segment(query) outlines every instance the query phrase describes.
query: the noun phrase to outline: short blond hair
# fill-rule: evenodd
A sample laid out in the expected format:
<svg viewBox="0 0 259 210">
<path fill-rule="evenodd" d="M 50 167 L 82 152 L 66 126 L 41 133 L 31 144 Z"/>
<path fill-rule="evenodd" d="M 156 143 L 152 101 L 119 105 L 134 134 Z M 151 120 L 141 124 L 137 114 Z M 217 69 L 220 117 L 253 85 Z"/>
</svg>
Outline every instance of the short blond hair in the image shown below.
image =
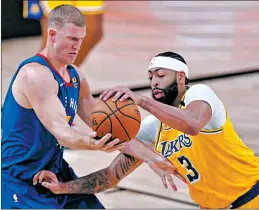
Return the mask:
<svg viewBox="0 0 259 210">
<path fill-rule="evenodd" d="M 63 4 L 56 7 L 49 13 L 48 18 L 48 27 L 62 28 L 66 23 L 72 23 L 76 25 L 77 26 L 82 27 L 86 25 L 85 20 L 85 18 L 79 9 L 71 5 L 65 4 Z"/>
</svg>

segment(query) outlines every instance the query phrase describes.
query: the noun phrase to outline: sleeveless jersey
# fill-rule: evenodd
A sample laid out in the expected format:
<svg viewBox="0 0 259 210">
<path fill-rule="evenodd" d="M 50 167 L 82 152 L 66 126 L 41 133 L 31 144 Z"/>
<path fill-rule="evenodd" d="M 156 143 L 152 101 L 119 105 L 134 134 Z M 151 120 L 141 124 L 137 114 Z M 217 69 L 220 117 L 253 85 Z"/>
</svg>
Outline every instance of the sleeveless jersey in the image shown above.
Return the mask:
<svg viewBox="0 0 259 210">
<path fill-rule="evenodd" d="M 31 181 L 34 175 L 39 171 L 43 169 L 49 170 L 55 173 L 65 174 L 64 171 L 68 169 L 63 159 L 63 153 L 64 147 L 60 146 L 56 138 L 45 128 L 36 115 L 33 109 L 28 109 L 24 108 L 17 103 L 12 93 L 12 86 L 17 74 L 22 66 L 29 63 L 36 62 L 49 68 L 58 84 L 59 88 L 57 96 L 64 107 L 67 117 L 68 124 L 71 125 L 75 116 L 79 97 L 80 79 L 75 69 L 70 65 L 68 65 L 67 70 L 70 76 L 70 83 L 65 82 L 61 76 L 42 54 L 37 54 L 37 55 L 26 60 L 21 63 L 11 81 L 4 103 L 2 113 L 2 166 L 2 172 L 24 181 Z M 49 109 L 51 110 L 51 104 L 49 104 Z M 63 181 L 67 178 L 63 177 Z"/>
<path fill-rule="evenodd" d="M 223 208 L 228 206 L 236 199 L 252 188 L 252 187 L 259 179 L 259 158 L 254 155 L 254 152 L 245 145 L 236 133 L 228 116 L 227 115 L 225 124 L 220 128 L 216 130 L 201 130 L 197 136 L 191 136 L 171 128 L 160 121 L 155 144 L 154 145 L 156 150 L 164 156 L 177 167 L 181 175 L 185 177 L 188 183 L 190 195 L 194 201 L 203 207 L 210 208 Z M 184 109 L 183 105 L 181 108 Z"/>
</svg>

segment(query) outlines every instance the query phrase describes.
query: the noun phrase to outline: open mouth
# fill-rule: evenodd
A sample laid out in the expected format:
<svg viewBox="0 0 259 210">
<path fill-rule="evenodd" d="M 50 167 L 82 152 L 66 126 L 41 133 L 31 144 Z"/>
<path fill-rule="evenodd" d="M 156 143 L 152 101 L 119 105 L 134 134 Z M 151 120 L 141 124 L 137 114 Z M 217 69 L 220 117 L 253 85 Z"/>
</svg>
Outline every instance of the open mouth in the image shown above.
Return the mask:
<svg viewBox="0 0 259 210">
<path fill-rule="evenodd" d="M 71 55 L 75 56 L 77 53 L 68 53 Z"/>
<path fill-rule="evenodd" d="M 163 91 L 159 90 L 155 90 L 154 89 L 153 94 L 156 99 L 158 99 L 165 96 Z"/>
</svg>

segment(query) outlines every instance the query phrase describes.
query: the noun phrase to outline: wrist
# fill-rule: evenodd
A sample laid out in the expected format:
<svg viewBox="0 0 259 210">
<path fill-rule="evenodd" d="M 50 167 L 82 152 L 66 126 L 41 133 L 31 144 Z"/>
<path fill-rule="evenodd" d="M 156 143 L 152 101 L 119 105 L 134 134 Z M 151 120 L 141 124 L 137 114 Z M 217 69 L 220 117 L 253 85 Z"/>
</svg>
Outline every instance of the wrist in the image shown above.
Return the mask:
<svg viewBox="0 0 259 210">
<path fill-rule="evenodd" d="M 144 161 L 147 163 L 150 162 L 154 162 L 156 159 L 158 154 L 152 150 L 150 151 L 149 149 L 149 151 L 144 153 L 143 156 L 144 157 L 143 160 Z"/>
<path fill-rule="evenodd" d="M 68 182 L 62 183 L 64 182 L 61 182 L 59 183 L 60 187 L 60 193 L 58 194 L 70 194 L 73 193 L 69 191 L 69 186 Z"/>
<path fill-rule="evenodd" d="M 136 105 L 138 105 L 142 108 L 148 111 L 149 111 L 147 105 L 148 107 L 148 102 L 149 98 L 141 95 L 137 95 L 139 96 L 138 99 L 138 104 Z"/>
</svg>

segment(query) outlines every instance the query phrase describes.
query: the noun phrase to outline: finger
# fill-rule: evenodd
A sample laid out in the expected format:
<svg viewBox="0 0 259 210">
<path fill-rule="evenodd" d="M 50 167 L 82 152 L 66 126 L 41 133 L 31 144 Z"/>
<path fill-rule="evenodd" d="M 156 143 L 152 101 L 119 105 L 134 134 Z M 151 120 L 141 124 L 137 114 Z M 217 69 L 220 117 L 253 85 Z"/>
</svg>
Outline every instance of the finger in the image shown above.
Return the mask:
<svg viewBox="0 0 259 210">
<path fill-rule="evenodd" d="M 117 139 L 112 140 L 112 141 L 105 145 L 103 149 L 106 150 L 110 149 L 111 148 L 115 146 L 113 145 L 117 145 L 115 144 L 119 143 L 120 140 L 116 138 Z"/>
<path fill-rule="evenodd" d="M 172 163 L 167 160 L 166 161 L 166 168 L 170 169 L 171 170 L 176 171 L 177 169 L 176 168 Z"/>
<path fill-rule="evenodd" d="M 117 150 L 121 150 L 127 147 L 128 144 L 125 142 L 126 143 L 122 143 L 118 145 L 106 150 L 106 152 L 112 152 Z"/>
<path fill-rule="evenodd" d="M 116 91 L 117 93 L 117 89 L 113 89 L 109 90 L 105 96 L 103 98 L 104 102 L 105 101 L 111 97 Z"/>
<path fill-rule="evenodd" d="M 174 172 L 174 175 L 182 181 L 187 184 L 187 180 L 179 173 L 178 172 Z"/>
<path fill-rule="evenodd" d="M 166 166 L 162 165 L 161 169 L 168 173 L 169 174 L 174 174 L 176 172 L 176 168 L 171 164 L 167 164 Z"/>
<path fill-rule="evenodd" d="M 163 185 L 167 190 L 168 187 L 166 182 L 166 178 L 165 177 L 161 177 L 161 182 L 162 180 Z"/>
<path fill-rule="evenodd" d="M 125 94 L 124 93 L 124 91 L 123 93 L 120 89 L 115 95 L 112 100 L 113 101 L 117 101 L 119 97 L 120 99 L 121 95 Z"/>
<path fill-rule="evenodd" d="M 39 183 L 41 183 L 42 182 L 44 178 L 48 176 L 46 171 L 42 170 L 42 172 L 40 174 L 39 179 Z"/>
<path fill-rule="evenodd" d="M 119 101 L 123 102 L 124 101 L 129 98 L 132 98 L 129 93 L 125 93 L 120 99 Z"/>
<path fill-rule="evenodd" d="M 51 172 L 49 175 L 50 181 L 48 182 L 53 183 L 58 183 L 59 182 L 56 175 L 55 174 Z"/>
<path fill-rule="evenodd" d="M 101 100 L 109 91 L 109 89 L 104 91 L 103 92 L 99 97 Z"/>
<path fill-rule="evenodd" d="M 88 136 L 92 138 L 95 138 L 97 134 L 97 132 L 93 131 L 89 133 Z"/>
<path fill-rule="evenodd" d="M 33 180 L 33 185 L 36 185 L 38 182 L 39 177 L 42 171 L 40 171 L 34 175 Z"/>
<path fill-rule="evenodd" d="M 110 139 L 112 135 L 109 133 L 107 134 L 99 140 L 95 140 L 97 148 L 98 147 L 99 148 L 103 147 L 104 144 Z"/>
<path fill-rule="evenodd" d="M 46 188 L 50 189 L 51 191 L 52 187 L 53 184 L 47 182 L 43 182 L 40 184 Z"/>
<path fill-rule="evenodd" d="M 177 188 L 174 182 L 174 181 L 170 175 L 169 175 L 165 177 L 167 178 L 167 179 L 174 191 L 177 191 Z"/>
</svg>

